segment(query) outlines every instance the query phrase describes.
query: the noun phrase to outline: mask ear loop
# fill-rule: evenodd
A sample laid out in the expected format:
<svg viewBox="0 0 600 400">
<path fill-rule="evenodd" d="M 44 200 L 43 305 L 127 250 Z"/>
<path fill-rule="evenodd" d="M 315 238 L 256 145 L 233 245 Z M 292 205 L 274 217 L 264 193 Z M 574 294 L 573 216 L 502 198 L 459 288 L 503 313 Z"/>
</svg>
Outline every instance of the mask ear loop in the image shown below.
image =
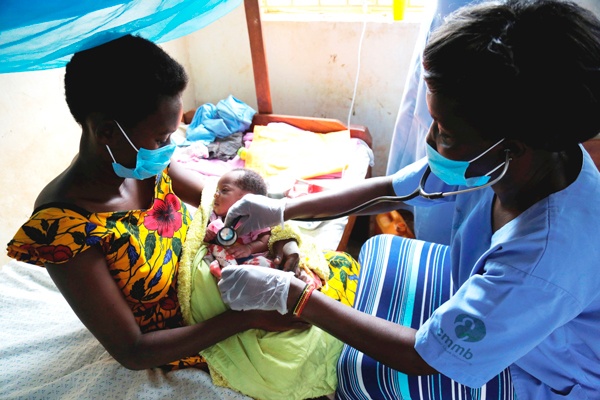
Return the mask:
<svg viewBox="0 0 600 400">
<path fill-rule="evenodd" d="M 490 147 L 482 153 L 471 160 L 468 162 L 471 163 L 479 159 L 505 140 L 505 138 L 503 138 Z M 487 174 L 485 175 L 487 175 L 494 172 L 497 168 Z"/>
<path fill-rule="evenodd" d="M 137 152 L 139 152 L 138 148 L 134 145 L 128 136 L 117 121 L 115 120 L 113 120 L 118 127 L 121 131 L 122 133 L 130 144 L 136 151 Z"/>
<path fill-rule="evenodd" d="M 113 161 L 113 163 L 116 163 L 116 160 L 113 155 L 111 150 L 110 149 L 108 145 L 105 145 Z"/>
</svg>

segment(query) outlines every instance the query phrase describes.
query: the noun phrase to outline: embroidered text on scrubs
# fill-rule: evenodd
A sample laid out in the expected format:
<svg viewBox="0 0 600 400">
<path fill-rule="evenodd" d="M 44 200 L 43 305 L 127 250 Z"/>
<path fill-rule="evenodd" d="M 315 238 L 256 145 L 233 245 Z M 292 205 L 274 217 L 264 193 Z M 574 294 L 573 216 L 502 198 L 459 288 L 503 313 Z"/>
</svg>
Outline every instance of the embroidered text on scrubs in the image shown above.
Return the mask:
<svg viewBox="0 0 600 400">
<path fill-rule="evenodd" d="M 453 340 L 446 334 L 442 328 L 440 328 L 437 333 L 437 335 L 441 341 L 442 344 L 445 345 L 446 349 L 455 353 L 460 356 L 461 356 L 467 360 L 470 360 L 473 356 L 469 348 L 465 348 L 457 344 L 455 344 Z"/>
</svg>

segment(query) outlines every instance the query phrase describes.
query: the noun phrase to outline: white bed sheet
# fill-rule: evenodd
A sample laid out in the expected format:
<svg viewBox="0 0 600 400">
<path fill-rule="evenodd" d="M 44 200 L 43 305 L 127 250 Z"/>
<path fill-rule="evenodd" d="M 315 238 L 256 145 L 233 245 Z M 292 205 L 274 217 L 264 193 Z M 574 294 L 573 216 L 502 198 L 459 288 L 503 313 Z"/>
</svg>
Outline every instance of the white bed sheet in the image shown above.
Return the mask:
<svg viewBox="0 0 600 400">
<path fill-rule="evenodd" d="M 249 398 L 231 390 L 215 386 L 206 372 L 196 369 L 189 369 L 167 372 L 157 369 L 134 371 L 124 368 L 110 356 L 78 319 L 43 268 L 12 260 L 0 269 L 0 399 L 107 399 L 178 399 L 239 400 Z"/>
</svg>

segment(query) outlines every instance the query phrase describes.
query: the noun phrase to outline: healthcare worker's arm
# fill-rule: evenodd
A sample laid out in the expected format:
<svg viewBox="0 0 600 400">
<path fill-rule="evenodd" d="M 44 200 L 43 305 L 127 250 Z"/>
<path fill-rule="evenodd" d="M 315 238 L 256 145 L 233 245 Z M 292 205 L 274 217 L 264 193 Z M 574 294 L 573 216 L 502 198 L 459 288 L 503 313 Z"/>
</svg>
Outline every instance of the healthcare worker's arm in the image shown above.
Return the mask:
<svg viewBox="0 0 600 400">
<path fill-rule="evenodd" d="M 426 375 L 436 373 L 436 370 L 429 366 L 414 349 L 415 344 L 416 330 L 393 323 L 364 313 L 342 304 L 317 291 L 313 291 L 300 314 L 300 318 L 321 328 L 351 346 L 392 368 L 408 374 Z M 293 311 L 307 283 L 293 277 L 292 273 L 276 269 L 242 266 L 229 266 L 222 269 L 222 278 L 218 284 L 224 302 L 235 310 L 247 310 L 251 309 L 276 310 L 283 314 Z"/>
<path fill-rule="evenodd" d="M 376 197 L 394 195 L 392 177 L 379 177 L 364 180 L 353 186 L 342 189 L 333 189 L 292 199 L 273 199 L 258 195 L 249 194 L 245 196 L 230 208 L 225 221 L 225 225 L 230 225 L 238 217 L 242 217 L 236 231 L 242 235 L 251 231 L 282 224 L 284 220 L 303 218 L 313 218 L 324 217 L 346 212 Z M 373 214 L 398 208 L 399 204 L 395 201 L 376 205 L 359 213 L 363 215 Z"/>
<path fill-rule="evenodd" d="M 251 194 L 245 196 L 231 207 L 226 217 L 225 225 L 230 225 L 238 217 L 242 217 L 236 230 L 240 235 L 255 230 L 282 224 L 284 220 L 310 218 L 323 218 L 347 212 L 372 200 L 384 196 L 399 196 L 406 197 L 413 194 L 419 188 L 419 184 L 427 165 L 427 159 L 423 158 L 390 176 L 371 178 L 361 181 L 350 187 L 339 189 L 333 189 L 292 199 L 273 199 L 262 196 Z M 398 209 L 401 204 L 399 200 L 378 203 L 353 214 L 358 215 L 371 215 Z M 432 174 L 425 185 L 427 190 L 434 192 L 446 191 L 450 188 Z M 453 201 L 453 196 L 443 199 L 431 200 L 414 197 L 406 204 L 430 206 L 440 202 Z"/>
<path fill-rule="evenodd" d="M 350 346 L 368 355 L 374 359 L 389 367 L 409 375 L 425 375 L 438 373 L 437 371 L 428 365 L 414 349 L 416 330 L 359 311 L 335 301 L 318 291 L 314 291 L 303 310 L 300 318 L 317 326 L 331 334 Z M 295 279 L 291 282 L 288 299 L 288 309 L 293 309 L 297 300 L 305 286 L 304 282 Z"/>
<path fill-rule="evenodd" d="M 395 196 L 391 177 L 387 176 L 367 179 L 360 181 L 355 185 L 345 188 L 334 190 L 327 190 L 315 194 L 297 197 L 292 199 L 287 199 L 285 208 L 284 217 L 286 220 L 299 218 L 308 218 L 323 217 L 348 211 L 353 208 L 377 197 L 386 196 Z M 359 213 L 361 215 L 368 215 L 399 208 L 397 203 L 386 203 L 373 206 Z"/>
</svg>

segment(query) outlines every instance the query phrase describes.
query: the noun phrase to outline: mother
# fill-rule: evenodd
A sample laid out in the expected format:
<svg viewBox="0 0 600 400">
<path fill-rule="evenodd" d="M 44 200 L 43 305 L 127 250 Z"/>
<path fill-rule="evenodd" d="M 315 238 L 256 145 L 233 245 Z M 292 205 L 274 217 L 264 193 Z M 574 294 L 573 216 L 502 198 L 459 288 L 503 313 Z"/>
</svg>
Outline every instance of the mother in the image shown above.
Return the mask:
<svg viewBox="0 0 600 400">
<path fill-rule="evenodd" d="M 50 276 L 80 319 L 113 357 L 124 366 L 131 369 L 142 369 L 159 366 L 170 368 L 205 367 L 200 351 L 234 334 L 252 328 L 276 331 L 309 326 L 298 319 L 273 312 L 255 311 L 245 312 L 229 311 L 194 326 L 184 326 L 176 290 L 179 262 L 191 217 L 185 203 L 199 205 L 204 184 L 199 175 L 168 161 L 174 150 L 169 137 L 178 128 L 182 115 L 182 94 L 188 79 L 183 68 L 155 44 L 139 37 L 126 36 L 100 46 L 75 54 L 66 67 L 65 84 L 66 100 L 73 116 L 83 129 L 79 152 L 68 167 L 45 187 L 36 200 L 34 213 L 9 243 L 8 254 L 13 258 L 46 267 Z M 292 268 L 297 257 L 295 244 L 282 241 L 276 250 L 278 257 L 286 260 L 284 267 Z"/>
</svg>

